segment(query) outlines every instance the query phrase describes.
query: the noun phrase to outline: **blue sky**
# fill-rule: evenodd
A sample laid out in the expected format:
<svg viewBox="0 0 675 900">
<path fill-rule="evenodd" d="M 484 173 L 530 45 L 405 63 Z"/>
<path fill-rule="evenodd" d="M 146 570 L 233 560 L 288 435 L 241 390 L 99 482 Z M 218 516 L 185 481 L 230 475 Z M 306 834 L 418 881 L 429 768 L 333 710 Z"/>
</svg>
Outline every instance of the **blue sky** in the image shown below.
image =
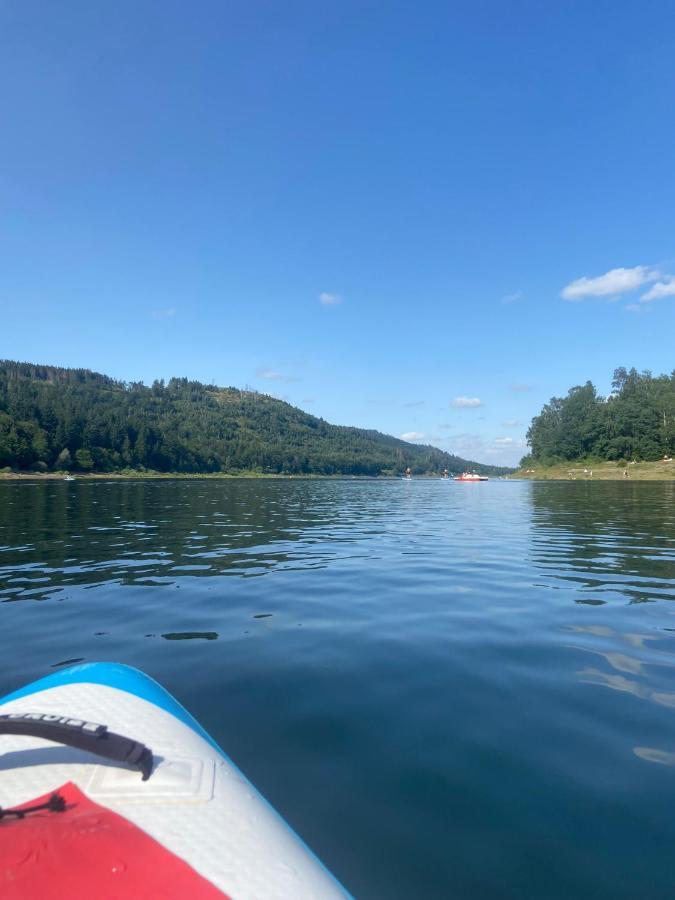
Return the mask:
<svg viewBox="0 0 675 900">
<path fill-rule="evenodd" d="M 128 381 L 177 375 L 270 392 L 336 423 L 372 427 L 485 461 L 513 463 L 522 455 L 526 424 L 548 398 L 590 378 L 605 393 L 616 365 L 671 371 L 675 365 L 675 6 L 668 0 L 568 2 L 255 2 L 42 2 L 10 0 L 0 7 L 0 357 L 100 370 Z"/>
</svg>

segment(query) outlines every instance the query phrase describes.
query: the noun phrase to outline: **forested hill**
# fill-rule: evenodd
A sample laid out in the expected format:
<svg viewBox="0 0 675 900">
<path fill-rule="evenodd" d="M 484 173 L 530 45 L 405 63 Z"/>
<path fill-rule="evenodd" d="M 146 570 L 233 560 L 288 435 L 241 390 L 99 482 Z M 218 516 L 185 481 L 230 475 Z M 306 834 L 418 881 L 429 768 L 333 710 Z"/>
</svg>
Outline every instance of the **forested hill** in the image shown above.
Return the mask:
<svg viewBox="0 0 675 900">
<path fill-rule="evenodd" d="M 375 431 L 331 425 L 284 402 L 259 393 L 212 386 L 177 378 L 147 386 L 141 383 L 126 384 L 92 371 L 0 361 L 0 467 L 40 470 L 116 471 L 129 469 L 192 473 L 257 471 L 263 473 L 350 474 L 365 475 L 398 474 L 408 466 L 417 474 L 470 469 L 486 475 L 512 471 L 478 464 L 427 446 L 413 445 Z"/>
<path fill-rule="evenodd" d="M 554 397 L 533 420 L 526 436 L 532 453 L 521 461 L 522 466 L 536 460 L 545 464 L 582 459 L 615 460 L 655 460 L 675 454 L 675 373 L 655 377 L 648 371 L 640 373 L 633 369 L 617 368 L 614 373 L 611 394 L 606 397 L 600 396 L 591 382 L 572 388 L 564 398 Z"/>
</svg>

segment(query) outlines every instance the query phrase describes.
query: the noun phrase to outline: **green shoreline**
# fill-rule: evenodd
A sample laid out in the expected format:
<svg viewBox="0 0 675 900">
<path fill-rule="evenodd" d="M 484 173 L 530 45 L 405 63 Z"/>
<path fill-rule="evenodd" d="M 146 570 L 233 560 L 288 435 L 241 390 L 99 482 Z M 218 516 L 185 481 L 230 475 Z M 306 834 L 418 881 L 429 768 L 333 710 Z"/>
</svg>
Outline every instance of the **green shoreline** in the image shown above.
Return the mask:
<svg viewBox="0 0 675 900">
<path fill-rule="evenodd" d="M 63 480 L 69 475 L 76 480 L 95 480 L 182 479 L 208 479 L 215 480 L 248 478 L 263 479 L 329 480 L 342 479 L 371 479 L 396 480 L 402 478 L 401 474 L 359 475 L 346 473 L 330 475 L 322 474 L 261 473 L 252 471 L 245 471 L 234 473 L 194 473 L 143 471 L 135 472 L 54 472 L 15 471 L 11 472 L 0 472 L 0 480 Z M 440 474 L 413 475 L 413 479 L 440 479 Z M 496 479 L 504 476 L 489 476 Z"/>
<path fill-rule="evenodd" d="M 508 480 L 551 480 L 566 481 L 579 480 L 592 481 L 605 480 L 628 481 L 668 481 L 675 480 L 675 460 L 661 461 L 618 463 L 614 461 L 578 461 L 547 466 L 533 462 L 528 469 L 521 469 L 510 475 L 506 476 Z"/>
<path fill-rule="evenodd" d="M 579 462 L 549 466 L 534 463 L 530 470 L 521 470 L 502 476 L 490 476 L 490 480 L 525 480 L 534 481 L 545 480 L 568 481 L 578 480 L 591 481 L 607 480 L 620 481 L 675 481 L 675 460 L 668 462 L 638 462 L 618 465 L 614 462 Z M 397 480 L 401 475 L 382 475 L 376 476 L 341 474 L 332 475 L 312 474 L 275 474 L 246 471 L 235 473 L 195 473 L 140 471 L 87 473 L 83 472 L 14 472 L 0 472 L 0 480 L 64 480 L 69 473 L 75 480 L 155 480 L 159 479 L 186 480 L 200 479 L 213 480 L 252 478 L 259 479 L 333 480 L 341 478 L 357 479 L 375 477 L 386 480 Z M 438 479 L 439 474 L 415 475 L 416 479 Z"/>
<path fill-rule="evenodd" d="M 245 478 L 268 479 L 327 479 L 341 477 L 355 478 L 373 476 L 293 474 L 273 474 L 244 471 L 236 473 L 196 473 L 141 471 L 137 472 L 81 472 L 77 471 L 69 472 L 27 472 L 0 472 L 0 479 L 11 480 L 64 480 L 68 475 L 77 480 L 102 480 L 175 479 L 217 479 L 215 480 Z M 394 476 L 378 476 L 382 477 L 396 477 Z"/>
</svg>

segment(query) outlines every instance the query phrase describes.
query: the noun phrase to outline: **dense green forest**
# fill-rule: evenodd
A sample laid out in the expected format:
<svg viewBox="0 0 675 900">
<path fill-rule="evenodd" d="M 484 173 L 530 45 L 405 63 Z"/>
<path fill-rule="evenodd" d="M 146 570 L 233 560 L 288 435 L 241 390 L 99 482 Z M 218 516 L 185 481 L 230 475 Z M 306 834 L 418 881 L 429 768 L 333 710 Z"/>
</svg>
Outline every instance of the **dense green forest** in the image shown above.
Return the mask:
<svg viewBox="0 0 675 900">
<path fill-rule="evenodd" d="M 455 473 L 468 468 L 487 474 L 511 471 L 467 461 L 429 446 L 417 446 L 375 431 L 331 425 L 275 398 L 254 392 L 211 386 L 178 378 L 151 384 L 124 383 L 91 371 L 0 361 L 0 467 L 33 470 L 119 471 L 129 469 L 165 472 L 202 473 L 253 471 L 263 473 L 382 475 L 399 473 L 408 466 L 417 474 L 436 472 L 446 468 Z"/>
<path fill-rule="evenodd" d="M 533 420 L 526 436 L 532 453 L 520 462 L 523 466 L 535 461 L 546 464 L 583 459 L 612 460 L 654 460 L 675 454 L 675 373 L 656 377 L 647 371 L 639 373 L 636 369 L 617 368 L 614 373 L 611 394 L 606 397 L 600 396 L 591 382 L 570 389 L 566 398 L 554 397 Z"/>
</svg>

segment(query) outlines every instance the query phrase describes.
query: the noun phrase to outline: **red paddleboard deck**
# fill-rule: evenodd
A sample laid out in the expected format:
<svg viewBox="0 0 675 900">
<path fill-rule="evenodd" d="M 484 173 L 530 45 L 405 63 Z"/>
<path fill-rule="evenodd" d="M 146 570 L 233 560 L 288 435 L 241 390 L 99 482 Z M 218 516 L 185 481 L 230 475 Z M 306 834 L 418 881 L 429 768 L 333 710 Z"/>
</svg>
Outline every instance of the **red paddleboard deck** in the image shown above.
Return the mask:
<svg viewBox="0 0 675 900">
<path fill-rule="evenodd" d="M 53 792 L 64 802 L 64 811 L 46 810 L 28 813 L 22 818 L 6 814 L 0 822 L 0 896 L 5 900 L 62 900 L 65 896 L 71 900 L 117 900 L 121 898 L 165 898 L 169 900 L 223 900 L 227 896 L 182 860 L 125 818 L 90 800 L 72 783 L 66 783 Z M 20 806 L 18 810 L 47 804 L 53 794 L 48 794 Z"/>
</svg>

